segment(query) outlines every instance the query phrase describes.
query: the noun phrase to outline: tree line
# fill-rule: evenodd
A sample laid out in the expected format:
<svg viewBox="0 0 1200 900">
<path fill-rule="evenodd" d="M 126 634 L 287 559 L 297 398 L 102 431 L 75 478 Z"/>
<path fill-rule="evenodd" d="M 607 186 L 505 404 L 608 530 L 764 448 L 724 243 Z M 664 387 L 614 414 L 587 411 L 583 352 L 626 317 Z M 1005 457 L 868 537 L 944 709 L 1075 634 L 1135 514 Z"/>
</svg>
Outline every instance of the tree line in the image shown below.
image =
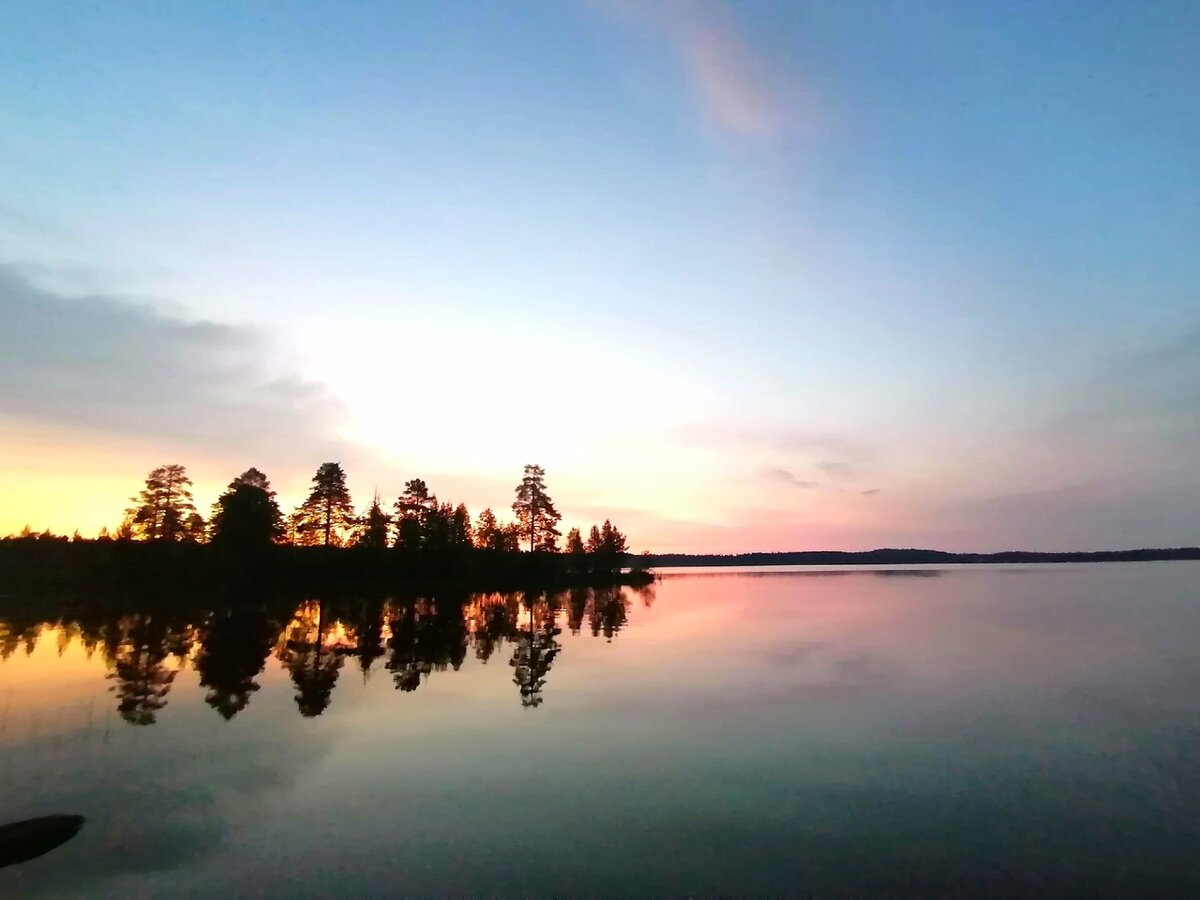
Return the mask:
<svg viewBox="0 0 1200 900">
<path fill-rule="evenodd" d="M 283 544 L 295 547 L 349 547 L 392 552 L 407 558 L 448 558 L 483 550 L 493 555 L 525 553 L 564 555 L 581 569 L 613 569 L 622 565 L 629 551 L 627 537 L 608 520 L 592 526 L 585 537 L 577 527 L 569 530 L 561 547 L 560 515 L 547 489 L 545 471 L 538 465 L 527 465 L 515 489 L 511 521 L 502 521 L 490 507 L 473 518 L 465 504 L 442 502 L 422 478 L 407 480 L 403 491 L 387 509 L 377 492 L 368 507 L 356 513 L 343 467 L 335 461 L 319 465 L 306 499 L 286 516 L 265 473 L 252 467 L 233 479 L 214 504 L 207 520 L 197 511 L 186 467 L 174 463 L 153 468 L 114 535 L 103 529 L 98 540 L 206 544 L 246 554 Z M 22 537 L 33 537 L 27 528 Z"/>
</svg>

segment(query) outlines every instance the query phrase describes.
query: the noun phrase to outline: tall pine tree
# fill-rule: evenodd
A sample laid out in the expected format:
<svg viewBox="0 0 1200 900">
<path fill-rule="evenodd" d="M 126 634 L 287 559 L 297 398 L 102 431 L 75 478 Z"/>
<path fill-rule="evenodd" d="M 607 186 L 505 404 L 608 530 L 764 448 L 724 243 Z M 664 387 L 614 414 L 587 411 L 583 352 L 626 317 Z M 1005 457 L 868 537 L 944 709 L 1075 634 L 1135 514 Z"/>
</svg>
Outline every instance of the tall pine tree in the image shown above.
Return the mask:
<svg viewBox="0 0 1200 900">
<path fill-rule="evenodd" d="M 127 520 L 130 525 L 131 535 L 146 540 L 160 540 L 175 541 L 196 539 L 195 530 L 199 519 L 192 499 L 191 482 L 183 465 L 172 464 L 160 466 L 151 471 L 139 496 L 131 499 L 136 505 L 127 510 Z"/>
<path fill-rule="evenodd" d="M 523 479 L 516 489 L 516 498 L 512 507 L 517 517 L 517 524 L 523 539 L 527 539 L 530 551 L 540 550 L 554 552 L 557 548 L 558 529 L 557 525 L 561 518 L 546 490 L 544 469 L 537 465 L 525 465 Z"/>
<path fill-rule="evenodd" d="M 297 542 L 303 544 L 341 545 L 343 535 L 355 522 L 353 507 L 343 468 L 337 462 L 326 462 L 319 467 L 313 479 L 313 487 L 308 497 L 297 511 L 295 529 Z"/>
</svg>

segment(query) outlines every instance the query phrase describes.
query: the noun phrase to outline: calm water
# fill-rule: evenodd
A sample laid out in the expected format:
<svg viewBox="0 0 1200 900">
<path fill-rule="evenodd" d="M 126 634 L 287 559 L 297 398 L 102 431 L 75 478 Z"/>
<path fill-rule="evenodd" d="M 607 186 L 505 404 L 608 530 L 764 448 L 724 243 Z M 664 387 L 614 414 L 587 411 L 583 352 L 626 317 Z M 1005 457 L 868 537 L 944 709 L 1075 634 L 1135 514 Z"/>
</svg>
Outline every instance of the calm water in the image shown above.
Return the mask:
<svg viewBox="0 0 1200 900">
<path fill-rule="evenodd" d="M 1200 570 L 1196 562 L 879 571 L 722 571 L 667 575 L 650 596 L 631 592 L 535 598 L 532 610 L 514 595 L 399 602 L 307 602 L 280 614 L 107 616 L 80 606 L 74 623 L 41 625 L 12 616 L 0 626 L 0 820 L 67 812 L 88 817 L 78 838 L 38 860 L 0 870 L 0 894 L 8 896 L 269 896 L 758 894 L 1200 896 Z"/>
</svg>

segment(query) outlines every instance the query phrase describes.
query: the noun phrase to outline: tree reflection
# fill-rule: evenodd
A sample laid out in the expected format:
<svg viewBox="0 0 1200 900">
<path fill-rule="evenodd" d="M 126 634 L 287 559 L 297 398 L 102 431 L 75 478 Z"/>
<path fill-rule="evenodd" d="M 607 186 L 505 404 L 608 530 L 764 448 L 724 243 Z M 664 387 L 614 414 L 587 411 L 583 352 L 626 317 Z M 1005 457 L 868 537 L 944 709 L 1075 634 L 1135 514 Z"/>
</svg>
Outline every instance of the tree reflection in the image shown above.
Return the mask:
<svg viewBox="0 0 1200 900">
<path fill-rule="evenodd" d="M 568 627 L 572 635 L 579 634 L 588 609 L 591 592 L 588 588 L 572 588 L 568 594 Z"/>
<path fill-rule="evenodd" d="M 213 616 L 201 640 L 201 651 L 196 661 L 201 686 L 208 688 L 204 701 L 228 721 L 246 707 L 252 694 L 261 687 L 254 679 L 262 672 L 276 638 L 278 625 L 271 622 L 261 609 L 229 610 Z"/>
<path fill-rule="evenodd" d="M 137 725 L 154 725 L 158 713 L 167 703 L 166 699 L 183 660 L 190 650 L 192 639 L 190 634 L 174 630 L 158 616 L 139 614 L 122 618 L 112 632 L 108 644 L 114 671 L 108 676 L 117 682 L 111 689 L 118 697 L 118 712 L 125 721 Z M 170 656 L 176 656 L 176 665 L 167 664 Z"/>
<path fill-rule="evenodd" d="M 464 608 L 463 617 L 475 648 L 475 658 L 485 664 L 497 649 L 507 640 L 511 640 L 516 634 L 520 605 L 519 595 L 491 593 L 475 595 Z"/>
<path fill-rule="evenodd" d="M 542 692 L 553 661 L 561 649 L 557 637 L 562 631 L 556 624 L 559 607 L 552 599 L 541 599 L 535 595 L 526 597 L 525 605 L 528 611 L 528 628 L 519 636 L 510 664 L 514 670 L 514 683 L 518 685 L 523 707 L 532 708 L 539 706 L 543 701 Z"/>
<path fill-rule="evenodd" d="M 295 699 L 301 714 L 306 717 L 318 717 L 328 706 L 344 660 L 342 653 L 338 652 L 341 639 L 337 621 L 327 617 L 326 604 L 318 599 L 301 604 L 281 637 L 277 652 L 277 656 L 291 676 L 297 691 Z"/>
<path fill-rule="evenodd" d="M 377 598 L 361 600 L 356 606 L 350 621 L 354 637 L 354 648 L 346 651 L 357 658 L 364 682 L 368 679 L 374 662 L 386 653 L 384 643 L 390 632 L 385 621 L 385 603 Z"/>
<path fill-rule="evenodd" d="M 41 601 L 14 607 L 0 596 L 0 662 L 48 648 L 44 659 L 69 658 L 72 646 L 85 657 L 103 660 L 121 719 L 136 726 L 156 723 L 181 672 L 192 659 L 204 702 L 227 721 L 244 711 L 267 682 L 263 677 L 273 655 L 292 681 L 296 706 L 303 717 L 320 716 L 329 706 L 347 656 L 355 657 L 364 683 L 381 658 L 396 691 L 413 692 L 435 674 L 459 670 L 470 656 L 481 665 L 503 652 L 525 708 L 541 706 L 548 676 L 560 652 L 563 621 L 573 635 L 588 634 L 611 641 L 627 626 L 632 603 L 621 587 L 567 591 L 463 594 L 394 598 L 379 595 L 331 600 L 271 601 L 235 595 L 214 608 L 198 596 L 157 591 L 147 599 L 120 593 L 90 600 L 75 596 L 49 608 Z M 654 595 L 643 591 L 641 600 L 648 606 Z"/>
<path fill-rule="evenodd" d="M 391 636 L 389 643 L 390 655 L 386 665 L 398 690 L 409 692 L 416 690 L 424 678 L 434 671 L 459 670 L 465 658 L 468 644 L 468 633 L 463 614 L 464 603 L 449 598 L 441 601 L 422 598 L 393 606 L 393 616 L 390 624 Z"/>
<path fill-rule="evenodd" d="M 630 603 L 623 589 L 618 586 L 593 590 L 589 611 L 589 622 L 592 635 L 597 636 L 603 635 L 610 642 L 627 622 Z"/>
<path fill-rule="evenodd" d="M 42 629 L 42 622 L 0 621 L 0 660 L 6 660 L 22 646 L 26 655 L 31 655 L 35 649 Z"/>
<path fill-rule="evenodd" d="M 431 606 L 425 601 L 415 601 L 395 608 L 390 624 L 391 636 L 389 643 L 390 654 L 385 667 L 391 672 L 396 689 L 406 692 L 416 691 L 421 682 L 421 678 L 432 670 L 432 665 L 426 658 L 423 645 L 432 611 Z"/>
</svg>

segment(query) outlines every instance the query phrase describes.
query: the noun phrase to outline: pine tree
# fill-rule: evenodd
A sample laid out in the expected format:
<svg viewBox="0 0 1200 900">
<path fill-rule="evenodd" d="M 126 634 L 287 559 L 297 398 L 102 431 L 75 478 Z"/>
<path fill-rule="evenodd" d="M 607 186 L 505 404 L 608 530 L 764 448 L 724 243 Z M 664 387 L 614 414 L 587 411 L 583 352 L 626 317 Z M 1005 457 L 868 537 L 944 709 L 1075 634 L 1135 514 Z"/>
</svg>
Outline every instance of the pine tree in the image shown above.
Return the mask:
<svg viewBox="0 0 1200 900">
<path fill-rule="evenodd" d="M 138 497 L 131 499 L 136 505 L 127 510 L 130 535 L 146 540 L 162 540 L 175 541 L 195 538 L 195 525 L 198 518 L 192 498 L 191 481 L 182 465 L 172 464 L 158 467 L 148 474 L 145 486 Z"/>
<path fill-rule="evenodd" d="M 578 556 L 582 555 L 586 552 L 580 531 L 577 527 L 573 527 L 569 531 L 566 538 L 566 552 L 574 556 Z"/>
<path fill-rule="evenodd" d="M 280 539 L 284 531 L 282 514 L 266 475 L 252 467 L 234 479 L 215 504 L 210 524 L 211 539 L 215 545 L 244 549 L 264 547 Z"/>
<path fill-rule="evenodd" d="M 584 545 L 580 531 L 576 526 L 569 530 L 566 539 L 566 551 L 570 558 L 570 568 L 574 574 L 583 574 L 587 569 L 586 549 Z"/>
<path fill-rule="evenodd" d="M 391 517 L 383 511 L 378 492 L 376 492 L 371 506 L 361 518 L 354 542 L 356 546 L 370 547 L 380 549 L 388 547 L 391 522 Z"/>
<path fill-rule="evenodd" d="M 345 473 L 339 463 L 327 462 L 319 467 L 313 479 L 313 490 L 297 511 L 295 526 L 297 544 L 321 543 L 325 546 L 340 546 L 343 532 L 352 527 L 355 522 L 352 502 L 345 480 Z"/>
<path fill-rule="evenodd" d="M 601 532 L 598 526 L 592 525 L 587 539 L 586 550 L 588 553 L 595 554 L 601 553 L 603 549 L 603 544 Z"/>
<path fill-rule="evenodd" d="M 516 498 L 512 507 L 517 516 L 517 522 L 523 539 L 527 537 L 530 550 L 554 551 L 557 547 L 558 530 L 557 525 L 561 518 L 545 488 L 545 471 L 538 465 L 526 465 L 521 483 L 516 487 Z"/>
<path fill-rule="evenodd" d="M 395 547 L 411 551 L 417 551 L 422 547 L 429 523 L 430 512 L 436 510 L 437 501 L 424 481 L 420 478 L 409 480 L 405 485 L 405 491 L 394 503 L 396 528 Z"/>
<path fill-rule="evenodd" d="M 475 546 L 481 549 L 497 549 L 498 540 L 500 533 L 500 526 L 491 508 L 486 508 L 478 516 L 474 530 L 474 538 Z"/>
<path fill-rule="evenodd" d="M 450 523 L 450 547 L 460 550 L 472 547 L 473 539 L 470 516 L 466 505 L 461 503 L 453 510 Z"/>
<path fill-rule="evenodd" d="M 603 552 L 607 555 L 616 557 L 625 554 L 628 550 L 627 538 L 606 518 L 601 530 L 601 540 Z"/>
</svg>

